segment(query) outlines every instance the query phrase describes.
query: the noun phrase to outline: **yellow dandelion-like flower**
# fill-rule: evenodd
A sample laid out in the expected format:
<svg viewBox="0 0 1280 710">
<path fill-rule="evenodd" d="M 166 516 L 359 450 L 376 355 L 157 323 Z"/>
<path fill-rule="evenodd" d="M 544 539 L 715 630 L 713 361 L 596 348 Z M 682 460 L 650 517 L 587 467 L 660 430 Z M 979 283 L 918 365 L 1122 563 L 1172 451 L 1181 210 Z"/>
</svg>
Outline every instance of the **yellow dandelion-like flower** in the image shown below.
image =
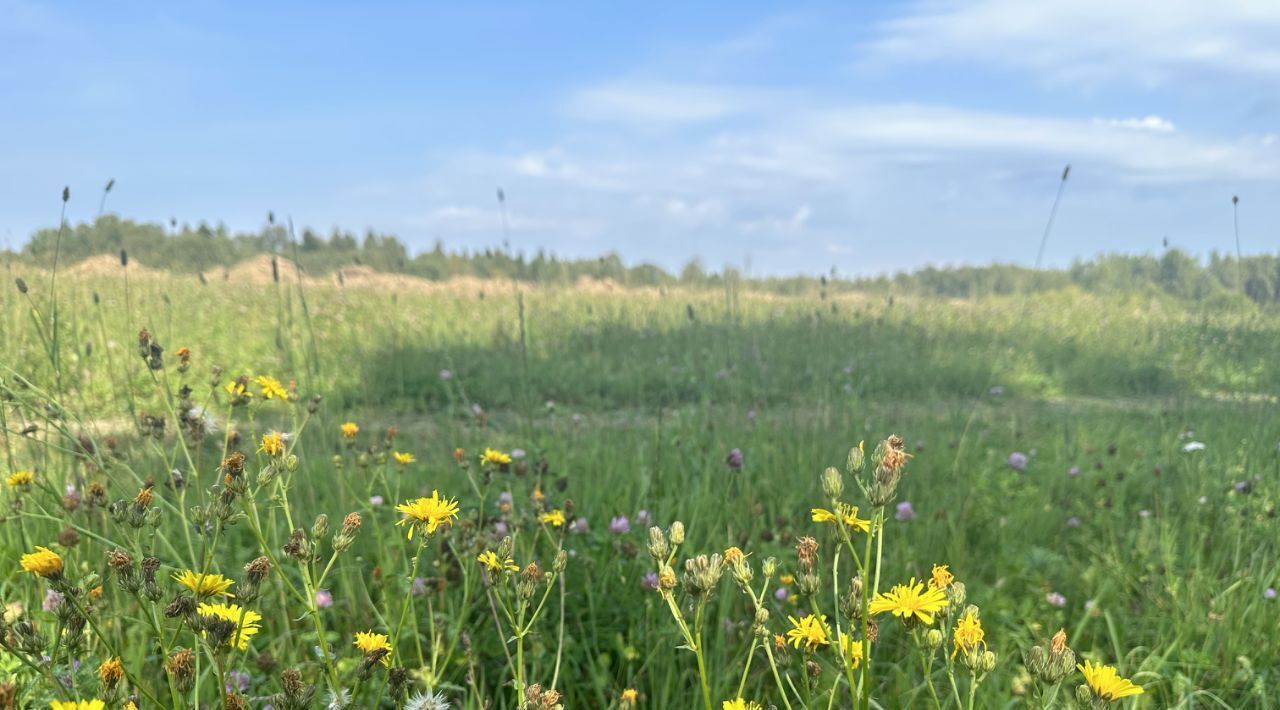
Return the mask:
<svg viewBox="0 0 1280 710">
<path fill-rule="evenodd" d="M 489 448 L 486 448 L 480 458 L 481 463 L 497 466 L 507 465 L 511 463 L 512 457 L 507 453 Z"/>
<path fill-rule="evenodd" d="M 513 559 L 509 557 L 503 558 L 499 558 L 495 551 L 487 550 L 476 557 L 477 561 L 492 572 L 499 572 L 503 570 L 512 571 L 517 571 L 521 568 L 514 564 Z"/>
<path fill-rule="evenodd" d="M 871 614 L 876 615 L 887 612 L 899 617 L 905 621 L 914 618 L 927 625 L 932 624 L 934 614 L 946 607 L 948 602 L 942 589 L 930 589 L 926 591 L 924 584 L 918 582 L 913 578 L 907 585 L 896 585 L 889 591 L 878 594 L 870 603 L 869 610 Z"/>
<path fill-rule="evenodd" d="M 740 697 L 733 700 L 727 700 L 722 702 L 722 710 L 763 710 L 762 706 L 758 703 L 752 701 L 748 701 Z"/>
<path fill-rule="evenodd" d="M 825 615 L 820 616 L 812 614 L 798 620 L 794 617 L 788 616 L 789 621 L 793 627 L 786 635 L 790 643 L 797 649 L 803 648 L 811 652 L 822 646 L 829 645 L 830 641 L 829 631 L 825 621 Z"/>
<path fill-rule="evenodd" d="M 114 688 L 125 675 L 121 659 L 117 656 L 109 659 L 100 665 L 97 670 L 100 681 L 102 685 L 108 688 Z"/>
<path fill-rule="evenodd" d="M 724 563 L 728 565 L 733 565 L 746 559 L 749 555 L 745 553 L 736 545 L 725 550 L 723 554 Z"/>
<path fill-rule="evenodd" d="M 438 491 L 433 490 L 432 496 L 419 498 L 397 506 L 397 510 L 405 515 L 396 525 L 409 525 L 408 539 L 412 539 L 415 529 L 423 528 L 428 535 L 433 534 L 442 525 L 451 524 L 451 519 L 458 517 L 459 506 L 456 500 L 443 499 L 439 497 Z"/>
<path fill-rule="evenodd" d="M 289 394 L 279 380 L 271 376 L 264 375 L 254 378 L 255 382 L 261 390 L 262 396 L 266 399 L 271 399 L 275 398 L 285 400 L 289 399 Z"/>
<path fill-rule="evenodd" d="M 393 459 L 397 464 L 404 466 L 414 463 L 416 460 L 415 456 L 411 453 L 395 451 L 391 454 Z"/>
<path fill-rule="evenodd" d="M 779 583 L 784 586 L 789 586 L 794 583 L 795 579 L 793 575 L 789 574 L 781 574 L 778 579 Z"/>
<path fill-rule="evenodd" d="M 355 422 L 346 422 L 340 425 L 340 432 L 343 437 L 347 439 L 354 439 L 361 429 Z"/>
<path fill-rule="evenodd" d="M 264 453 L 269 457 L 274 458 L 281 456 L 285 453 L 285 445 L 283 435 L 275 431 L 262 435 L 259 450 Z"/>
<path fill-rule="evenodd" d="M 247 389 L 246 385 L 238 381 L 231 381 L 226 385 L 224 389 L 231 397 L 247 399 L 252 398 L 253 393 Z"/>
<path fill-rule="evenodd" d="M 219 574 L 207 573 L 197 573 L 191 570 L 183 570 L 172 575 L 172 579 L 198 596 L 205 598 L 217 596 L 234 597 L 228 590 L 235 582 Z"/>
<path fill-rule="evenodd" d="M 20 559 L 22 569 L 43 578 L 57 577 L 63 572 L 63 560 L 58 554 L 45 547 L 37 546 L 34 552 L 23 555 Z"/>
<path fill-rule="evenodd" d="M 620 700 L 624 707 L 634 707 L 638 702 L 638 691 L 633 688 L 628 688 L 623 690 L 620 696 Z"/>
<path fill-rule="evenodd" d="M 8 486 L 13 487 L 22 487 L 29 486 L 33 480 L 33 472 L 26 470 L 14 471 L 6 480 Z"/>
<path fill-rule="evenodd" d="M 80 700 L 68 701 L 50 700 L 50 710 L 105 710 L 105 702 L 99 699 L 93 699 L 91 700 Z"/>
<path fill-rule="evenodd" d="M 356 632 L 354 639 L 354 644 L 365 656 L 381 651 L 385 651 L 380 661 L 384 666 L 390 666 L 392 648 L 387 635 L 370 632 Z"/>
<path fill-rule="evenodd" d="M 123 710 L 138 710 L 138 706 L 132 700 L 128 700 L 123 706 Z"/>
<path fill-rule="evenodd" d="M 838 637 L 839 648 L 841 649 L 844 660 L 851 668 L 856 669 L 860 666 L 864 656 L 864 651 L 862 642 L 851 635 L 839 632 Z"/>
<path fill-rule="evenodd" d="M 538 520 L 543 523 L 549 524 L 553 527 L 559 528 L 564 525 L 566 519 L 564 513 L 558 509 L 555 509 L 539 515 Z"/>
<path fill-rule="evenodd" d="M 244 609 L 237 604 L 215 603 L 202 603 L 197 608 L 198 613 L 202 616 L 219 618 L 233 623 L 237 626 L 228 640 L 228 645 L 239 650 L 246 650 L 250 639 L 260 630 L 261 615 L 251 610 Z"/>
<path fill-rule="evenodd" d="M 1077 666 L 1085 678 L 1086 682 L 1096 697 L 1107 702 L 1144 693 L 1144 689 L 1134 684 L 1128 679 L 1120 677 L 1114 667 L 1086 661 L 1083 665 Z"/>
<path fill-rule="evenodd" d="M 958 652 L 970 653 L 981 647 L 985 648 L 985 633 L 976 612 L 971 609 L 958 621 L 953 633 L 953 642 L 954 646 L 953 655 Z"/>
<path fill-rule="evenodd" d="M 954 580 L 954 576 L 949 570 L 948 565 L 933 565 L 931 577 L 928 587 L 936 589 L 944 589 L 951 585 Z"/>
<path fill-rule="evenodd" d="M 540 487 L 536 487 L 532 494 L 532 497 L 534 500 L 539 502 L 544 500 L 545 496 Z"/>
<path fill-rule="evenodd" d="M 827 522 L 834 523 L 843 520 L 845 526 L 853 530 L 865 533 L 870 533 L 871 520 L 857 518 L 858 508 L 844 503 L 836 503 L 836 512 L 819 508 L 811 509 L 812 521 L 817 522 Z"/>
</svg>

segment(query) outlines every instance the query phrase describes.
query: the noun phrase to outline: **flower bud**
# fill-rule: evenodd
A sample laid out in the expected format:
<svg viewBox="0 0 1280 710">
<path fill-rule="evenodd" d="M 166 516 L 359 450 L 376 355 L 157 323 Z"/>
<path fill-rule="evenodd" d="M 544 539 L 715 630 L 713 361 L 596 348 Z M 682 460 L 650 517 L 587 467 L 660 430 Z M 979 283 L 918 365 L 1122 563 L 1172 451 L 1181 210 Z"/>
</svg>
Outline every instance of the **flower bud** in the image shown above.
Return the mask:
<svg viewBox="0 0 1280 710">
<path fill-rule="evenodd" d="M 926 634 L 924 640 L 924 644 L 927 649 L 933 650 L 938 648 L 942 645 L 944 638 L 942 631 L 938 629 L 930 629 Z"/>
<path fill-rule="evenodd" d="M 850 449 L 847 460 L 847 469 L 851 475 L 855 475 L 859 473 L 863 470 L 865 461 L 864 445 L 862 441 L 857 446 Z"/>
<path fill-rule="evenodd" d="M 311 531 L 312 537 L 319 540 L 326 538 L 329 531 L 329 519 L 326 513 L 320 513 L 315 519 Z"/>
<path fill-rule="evenodd" d="M 670 551 L 666 535 L 659 527 L 654 526 L 649 529 L 649 538 L 648 549 L 651 556 L 655 561 L 661 563 L 665 562 Z"/>
<path fill-rule="evenodd" d="M 685 537 L 685 529 L 683 523 L 677 520 L 670 526 L 669 535 L 670 541 L 673 546 L 678 546 L 684 543 Z"/>
<path fill-rule="evenodd" d="M 778 563 L 776 558 L 771 556 L 765 559 L 762 565 L 762 572 L 766 578 L 773 578 L 777 572 L 777 565 Z"/>
<path fill-rule="evenodd" d="M 561 549 L 557 553 L 553 563 L 553 569 L 558 574 L 563 572 L 567 565 L 568 556 L 565 550 Z"/>
<path fill-rule="evenodd" d="M 840 473 L 835 467 L 829 467 L 824 470 L 821 480 L 824 494 L 831 500 L 839 499 L 843 492 L 843 481 Z"/>
<path fill-rule="evenodd" d="M 1077 685 L 1075 696 L 1077 702 L 1081 708 L 1090 708 L 1095 706 L 1094 698 L 1091 688 L 1086 684 Z"/>
<path fill-rule="evenodd" d="M 982 653 L 977 667 L 980 672 L 985 674 L 993 671 L 997 664 L 997 659 L 994 652 L 987 650 Z"/>
</svg>

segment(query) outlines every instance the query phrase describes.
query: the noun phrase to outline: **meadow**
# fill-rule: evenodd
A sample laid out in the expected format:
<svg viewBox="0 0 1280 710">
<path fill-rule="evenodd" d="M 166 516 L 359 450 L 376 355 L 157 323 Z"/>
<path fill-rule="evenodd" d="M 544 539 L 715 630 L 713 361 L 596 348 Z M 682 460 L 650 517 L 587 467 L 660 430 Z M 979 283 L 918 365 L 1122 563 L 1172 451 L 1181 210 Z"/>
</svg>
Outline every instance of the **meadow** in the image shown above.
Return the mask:
<svg viewBox="0 0 1280 710">
<path fill-rule="evenodd" d="M 1114 700 L 1116 707 L 1269 708 L 1280 687 L 1280 546 L 1275 523 L 1280 434 L 1274 422 L 1280 320 L 1271 309 L 1234 301 L 1210 305 L 1159 295 L 1092 295 L 1071 287 L 1029 295 L 948 300 L 869 291 L 775 295 L 736 281 L 718 288 L 622 288 L 594 281 L 554 288 L 480 279 L 428 282 L 367 272 L 316 278 L 262 260 L 199 278 L 122 266 L 112 258 L 54 273 L 11 263 L 0 299 L 0 391 L 6 480 L 0 551 L 4 561 L 0 706 L 39 707 L 99 698 L 106 707 L 564 708 L 1101 707 L 1112 702 L 1066 658 L 1111 667 L 1144 691 Z M 922 614 L 876 611 L 878 598 L 915 578 L 924 584 Z"/>
</svg>

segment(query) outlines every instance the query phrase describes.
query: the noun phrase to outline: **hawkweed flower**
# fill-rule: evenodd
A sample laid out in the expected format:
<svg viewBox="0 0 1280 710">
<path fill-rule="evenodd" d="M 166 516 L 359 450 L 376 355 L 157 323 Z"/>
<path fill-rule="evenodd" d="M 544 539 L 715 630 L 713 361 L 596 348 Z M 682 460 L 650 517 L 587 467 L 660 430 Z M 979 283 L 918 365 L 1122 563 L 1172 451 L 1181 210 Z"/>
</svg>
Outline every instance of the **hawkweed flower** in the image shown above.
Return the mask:
<svg viewBox="0 0 1280 710">
<path fill-rule="evenodd" d="M 851 635 L 841 631 L 838 634 L 838 643 L 842 658 L 849 667 L 855 669 L 859 667 L 864 657 L 864 651 L 862 642 Z"/>
<path fill-rule="evenodd" d="M 722 704 L 722 710 L 764 710 L 760 704 L 753 701 L 748 701 L 740 697 L 733 700 L 725 700 Z"/>
<path fill-rule="evenodd" d="M 439 497 L 438 491 L 433 490 L 432 496 L 419 498 L 397 506 L 397 510 L 405 515 L 396 525 L 408 525 L 408 539 L 412 540 L 415 529 L 419 529 L 429 535 L 434 534 L 441 525 L 451 525 L 453 519 L 458 517 L 459 506 L 456 500 L 444 499 Z M 563 515 L 560 522 L 563 523 Z"/>
<path fill-rule="evenodd" d="M 800 619 L 788 615 L 788 620 L 793 626 L 786 634 L 789 643 L 797 649 L 803 649 L 810 652 L 830 644 L 830 631 L 826 624 L 826 616 L 811 614 Z"/>
<path fill-rule="evenodd" d="M 207 573 L 197 573 L 191 570 L 183 570 L 172 575 L 172 579 L 201 598 L 206 598 L 218 596 L 227 597 L 235 597 L 228 590 L 234 583 L 234 581 L 219 574 Z"/>
<path fill-rule="evenodd" d="M 288 392 L 278 379 L 274 377 L 266 375 L 254 377 L 254 381 L 258 386 L 264 399 L 274 399 L 287 400 L 290 398 Z"/>
<path fill-rule="evenodd" d="M 396 451 L 392 451 L 392 459 L 400 466 L 406 466 L 415 462 L 416 458 L 412 453 Z"/>
<path fill-rule="evenodd" d="M 954 577 L 950 571 L 948 565 L 933 565 L 932 572 L 928 585 L 932 589 L 945 589 L 953 583 Z"/>
<path fill-rule="evenodd" d="M 251 610 L 244 609 L 237 604 L 215 603 L 201 603 L 196 610 L 205 620 L 205 636 L 213 641 L 218 641 L 215 646 L 225 643 L 231 647 L 242 651 L 247 649 L 249 641 L 260 629 L 261 615 Z"/>
<path fill-rule="evenodd" d="M 842 521 L 845 527 L 858 532 L 869 533 L 872 521 L 858 517 L 858 507 L 839 502 L 835 506 L 835 511 L 818 508 L 811 509 L 812 522 L 827 523 L 837 523 Z"/>
<path fill-rule="evenodd" d="M 1105 704 L 1123 698 L 1143 694 L 1145 689 L 1134 684 L 1128 679 L 1120 677 L 1114 667 L 1086 661 L 1083 665 L 1076 666 L 1085 678 L 1086 684 L 1079 687 L 1081 691 L 1086 690 L 1091 694 L 1093 698 Z M 1078 691 L 1077 697 L 1084 694 Z"/>
<path fill-rule="evenodd" d="M 925 589 L 925 585 L 912 578 L 907 584 L 895 585 L 891 590 L 879 594 L 870 601 L 869 614 L 876 615 L 887 612 L 902 619 L 904 623 L 913 623 L 917 621 L 926 625 L 932 625 L 934 614 L 943 610 L 948 603 L 945 593 L 940 589 Z"/>
<path fill-rule="evenodd" d="M 365 656 L 367 660 L 371 658 L 376 662 L 380 662 L 385 666 L 390 666 L 390 660 L 392 649 L 387 635 L 369 632 L 356 632 L 354 639 L 354 644 Z"/>
<path fill-rule="evenodd" d="M 173 680 L 179 691 L 185 693 L 190 691 L 194 685 L 195 677 L 195 654 L 191 649 L 179 648 L 172 653 L 164 662 L 164 670 Z"/>
<path fill-rule="evenodd" d="M 109 659 L 98 666 L 97 672 L 102 688 L 107 695 L 111 694 L 125 675 L 120 657 L 117 656 Z"/>
<path fill-rule="evenodd" d="M 270 458 L 275 459 L 282 457 L 286 451 L 285 446 L 284 437 L 281 433 L 273 431 L 263 435 L 260 441 L 259 451 L 265 454 Z"/>
<path fill-rule="evenodd" d="M 477 560 L 484 568 L 493 573 L 499 573 L 504 571 L 511 572 L 516 572 L 520 569 L 509 556 L 501 557 L 492 550 L 487 550 L 477 556 Z"/>
<path fill-rule="evenodd" d="M 93 699 L 89 700 L 72 700 L 68 701 L 50 700 L 50 706 L 51 710 L 105 710 L 105 704 L 103 700 L 99 699 Z"/>
<path fill-rule="evenodd" d="M 33 480 L 33 473 L 28 470 L 20 470 L 12 473 L 7 477 L 6 482 L 9 487 L 16 488 L 24 488 L 29 487 Z"/>
<path fill-rule="evenodd" d="M 234 406 L 242 406 L 248 403 L 254 395 L 247 387 L 248 381 L 246 377 L 242 377 L 228 383 L 223 389 L 228 394 L 229 402 Z"/>
<path fill-rule="evenodd" d="M 339 426 L 341 435 L 344 439 L 351 440 L 357 436 L 361 428 L 354 422 L 345 422 Z"/>
<path fill-rule="evenodd" d="M 626 688 L 619 694 L 619 707 L 628 710 L 632 710 L 638 706 L 638 693 L 636 689 L 632 688 Z"/>
<path fill-rule="evenodd" d="M 976 607 L 970 606 L 958 621 L 953 631 L 953 656 L 957 653 L 964 653 L 966 658 L 971 656 L 980 648 L 985 649 L 985 633 L 980 621 Z"/>
<path fill-rule="evenodd" d="M 550 525 L 556 528 L 562 527 L 566 523 L 566 518 L 563 512 L 557 508 L 541 514 L 538 517 L 539 522 Z"/>
<path fill-rule="evenodd" d="M 507 466 L 512 462 L 512 458 L 510 454 L 497 450 L 486 448 L 480 457 L 480 464 L 497 468 L 503 468 Z"/>
<path fill-rule="evenodd" d="M 63 560 L 58 554 L 42 546 L 37 546 L 34 552 L 23 555 L 20 559 L 20 564 L 23 570 L 42 578 L 56 580 L 61 578 L 63 570 Z"/>
</svg>

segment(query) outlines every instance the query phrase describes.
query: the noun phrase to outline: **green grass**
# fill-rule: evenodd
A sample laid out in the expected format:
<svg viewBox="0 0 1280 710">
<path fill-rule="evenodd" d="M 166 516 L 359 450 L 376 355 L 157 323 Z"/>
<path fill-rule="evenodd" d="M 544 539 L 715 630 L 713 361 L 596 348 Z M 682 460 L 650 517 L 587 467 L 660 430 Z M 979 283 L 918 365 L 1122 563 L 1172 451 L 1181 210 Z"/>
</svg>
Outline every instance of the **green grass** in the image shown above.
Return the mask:
<svg viewBox="0 0 1280 710">
<path fill-rule="evenodd" d="M 0 294 L 7 466 L 36 469 L 38 486 L 25 494 L 10 490 L 0 540 L 7 568 L 0 599 L 22 602 L 46 635 L 58 627 L 54 615 L 40 610 L 45 584 L 20 571 L 17 558 L 39 544 L 64 553 L 73 580 L 90 571 L 106 576 L 100 638 L 87 630 L 76 687 L 97 692 L 93 670 L 113 646 L 139 680 L 170 705 L 159 655 L 200 641 L 176 621 L 157 615 L 165 637 L 157 646 L 149 602 L 117 586 L 102 558 L 114 546 L 161 558 L 159 613 L 176 590 L 169 573 L 202 565 L 240 581 L 242 565 L 264 552 L 249 524 L 257 513 L 266 546 L 277 556 L 289 533 L 325 512 L 334 531 L 347 512 L 361 512 L 365 525 L 324 583 L 336 602 L 312 618 L 283 582 L 309 589 L 303 567 L 282 558 L 255 606 L 265 617 L 251 653 L 228 655 L 226 665 L 249 672 L 252 699 L 279 692 L 278 670 L 261 671 L 254 658 L 264 651 L 324 690 L 329 672 L 314 652 L 319 628 L 329 641 L 338 685 L 358 688 L 356 707 L 374 707 L 384 670 L 360 684 L 352 633 L 371 629 L 391 634 L 407 612 L 394 659 L 412 671 L 427 661 L 413 683 L 445 691 L 459 706 L 479 708 L 476 688 L 496 707 L 513 707 L 510 666 L 472 560 L 499 539 L 491 530 L 500 490 L 513 496 L 517 563 L 551 564 L 560 539 L 532 520 L 534 489 L 589 522 L 591 532 L 563 537 L 569 563 L 523 647 L 528 682 L 555 683 L 570 708 L 614 706 L 623 688 L 638 688 L 644 708 L 700 707 L 697 671 L 665 604 L 640 582 L 654 567 L 634 516 L 644 508 L 659 526 L 681 519 L 689 532 L 681 557 L 741 545 L 755 565 L 772 555 L 794 573 L 796 537 L 817 535 L 824 567 L 830 563 L 836 539 L 808 519 L 810 507 L 828 507 L 818 475 L 826 466 L 843 466 L 849 446 L 900 432 L 914 455 L 896 498 L 912 502 L 914 521 L 886 520 L 883 587 L 948 563 L 978 606 L 998 665 L 979 691 L 979 707 L 1009 707 L 1023 652 L 1064 626 L 1078 655 L 1112 664 L 1146 688 L 1140 707 L 1267 707 L 1279 688 L 1280 647 L 1273 642 L 1280 609 L 1263 591 L 1280 583 L 1276 522 L 1275 347 L 1280 320 L 1267 311 L 1196 309 L 1169 299 L 1097 298 L 1074 290 L 957 302 L 851 296 L 828 299 L 707 291 L 593 293 L 488 287 L 391 293 L 329 287 L 200 285 L 194 278 L 60 280 L 56 326 L 44 277 L 27 275 L 30 294 Z M 271 429 L 295 432 L 298 464 L 282 508 L 267 485 L 235 504 L 250 516 L 209 537 L 193 533 L 182 513 L 205 499 L 226 445 L 227 428 L 181 445 L 171 419 L 161 439 L 141 438 L 132 422 L 141 411 L 169 419 L 167 396 L 188 382 L 193 402 L 226 420 L 222 384 L 244 372 L 297 380 L 297 404 L 259 403 L 235 410 L 232 426 L 257 472 L 256 435 Z M 712 700 L 734 698 L 749 648 L 751 611 L 727 574 L 708 605 L 706 659 Z M 412 552 L 392 504 L 434 490 L 460 499 L 463 523 L 430 539 L 417 576 L 442 579 L 445 592 L 407 596 Z M 883 618 L 875 653 L 875 697 L 887 707 L 932 706 L 908 634 Z M 60 504 L 65 484 L 106 483 L 108 500 L 131 499 L 145 479 L 156 481 L 160 527 L 137 530 L 88 505 L 66 512 Z M 456 446 L 471 460 L 486 447 L 527 450 L 527 472 L 484 475 L 453 462 Z M 743 695 L 783 705 L 766 661 L 756 653 Z M 54 689 L 6 654 L 24 704 L 46 703 Z M 143 326 L 165 347 L 165 369 L 153 376 L 135 350 Z M 775 600 L 769 585 L 770 633 L 781 633 L 805 602 Z M 196 692 L 204 702 L 218 702 L 217 652 L 208 652 Z M 418 462 L 402 470 L 383 461 L 389 449 L 414 452 Z M 801 685 L 801 656 L 793 650 L 778 668 Z M 344 446 L 337 424 L 359 422 L 358 447 Z M 53 544 L 68 524 L 82 531 L 76 547 Z M 173 356 L 180 346 L 193 351 L 191 370 L 180 374 Z M 632 520 L 631 534 L 610 534 L 609 520 L 623 514 Z M 1032 454 L 1026 473 L 1007 466 L 1014 450 Z M 837 681 L 828 653 L 818 694 Z M 821 574 L 827 614 L 832 614 L 830 567 Z M 745 452 L 741 472 L 724 465 L 731 448 Z M 168 484 L 174 467 L 191 483 L 183 493 Z M 1183 453 L 1187 428 L 1207 449 Z M 948 703 L 947 680 L 939 670 L 934 679 Z M 1049 591 L 1066 597 L 1061 609 L 1046 601 Z M 383 443 L 387 426 L 399 427 L 393 445 Z M 1074 696 L 1075 674 L 1057 697 Z M 455 631 L 468 632 L 470 656 Z"/>
</svg>

